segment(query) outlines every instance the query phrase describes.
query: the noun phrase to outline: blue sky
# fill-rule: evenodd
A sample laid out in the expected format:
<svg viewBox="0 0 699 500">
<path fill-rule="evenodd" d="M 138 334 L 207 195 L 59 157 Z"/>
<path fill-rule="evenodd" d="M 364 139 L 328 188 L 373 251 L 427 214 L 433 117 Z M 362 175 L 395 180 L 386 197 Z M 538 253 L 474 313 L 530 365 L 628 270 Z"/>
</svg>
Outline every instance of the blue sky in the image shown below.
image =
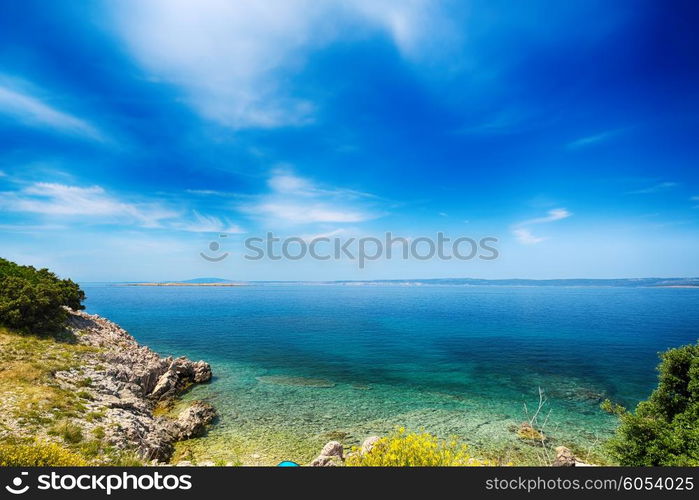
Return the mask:
<svg viewBox="0 0 699 500">
<path fill-rule="evenodd" d="M 451 2 L 361 0 L 258 2 L 128 0 L 117 2 L 14 2 L 3 7 L 0 25 L 0 255 L 22 263 L 46 266 L 79 280 L 162 280 L 214 276 L 236 279 L 364 279 L 448 277 L 521 278 L 699 276 L 699 70 L 695 4 L 689 1 Z M 246 261 L 242 241 L 271 231 L 280 236 L 332 235 L 344 238 L 380 235 L 387 231 L 410 239 L 444 232 L 450 236 L 497 237 L 500 258 L 495 261 L 374 261 L 361 270 L 351 261 Z M 215 239 L 230 256 L 218 263 L 207 262 L 198 255 Z"/>
</svg>

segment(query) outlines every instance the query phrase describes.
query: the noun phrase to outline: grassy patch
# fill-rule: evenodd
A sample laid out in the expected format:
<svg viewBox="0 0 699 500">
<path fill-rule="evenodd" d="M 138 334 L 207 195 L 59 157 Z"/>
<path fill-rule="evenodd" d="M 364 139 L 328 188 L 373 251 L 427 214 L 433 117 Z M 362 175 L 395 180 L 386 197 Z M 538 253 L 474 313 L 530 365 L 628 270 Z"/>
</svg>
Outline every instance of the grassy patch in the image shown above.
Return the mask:
<svg viewBox="0 0 699 500">
<path fill-rule="evenodd" d="M 29 423 L 45 424 L 47 419 L 54 420 L 58 417 L 69 417 L 84 411 L 85 407 L 76 394 L 60 387 L 54 377 L 55 372 L 80 368 L 85 355 L 91 352 L 96 352 L 96 348 L 59 341 L 54 338 L 15 334 L 0 326 L 0 398 L 13 400 L 13 416 Z"/>
<path fill-rule="evenodd" d="M 66 443 L 73 444 L 80 443 L 83 439 L 83 434 L 80 426 L 70 421 L 61 421 L 54 426 L 48 433 L 61 437 Z"/>
</svg>

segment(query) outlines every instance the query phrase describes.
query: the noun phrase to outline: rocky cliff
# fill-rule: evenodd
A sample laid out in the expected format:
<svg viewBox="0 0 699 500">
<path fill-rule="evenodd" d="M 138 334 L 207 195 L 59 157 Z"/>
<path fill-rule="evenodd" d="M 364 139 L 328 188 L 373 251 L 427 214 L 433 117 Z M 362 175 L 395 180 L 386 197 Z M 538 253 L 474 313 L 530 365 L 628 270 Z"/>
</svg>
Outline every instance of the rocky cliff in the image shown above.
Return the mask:
<svg viewBox="0 0 699 500">
<path fill-rule="evenodd" d="M 197 401 L 174 418 L 154 415 L 155 409 L 180 395 L 193 384 L 208 382 L 213 374 L 209 364 L 203 361 L 194 362 L 185 358 L 162 357 L 147 347 L 139 345 L 131 335 L 117 325 L 98 316 L 70 310 L 68 326 L 77 343 L 93 347 L 82 356 L 80 366 L 54 373 L 61 388 L 89 393 L 84 414 L 99 415 L 99 426 L 104 429 L 104 439 L 117 449 L 134 449 L 143 460 L 167 461 L 172 453 L 174 442 L 200 435 L 215 418 L 215 409 L 206 402 Z M 92 431 L 97 424 L 88 419 L 79 417 L 74 421 L 87 432 Z"/>
</svg>

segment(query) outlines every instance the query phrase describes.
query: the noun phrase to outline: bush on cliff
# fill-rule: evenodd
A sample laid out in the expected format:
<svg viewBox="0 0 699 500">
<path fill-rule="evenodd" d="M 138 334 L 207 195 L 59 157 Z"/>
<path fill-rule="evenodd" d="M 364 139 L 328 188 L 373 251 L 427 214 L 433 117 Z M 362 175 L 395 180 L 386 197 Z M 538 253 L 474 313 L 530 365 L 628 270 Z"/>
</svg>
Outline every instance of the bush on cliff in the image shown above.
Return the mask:
<svg viewBox="0 0 699 500">
<path fill-rule="evenodd" d="M 472 458 L 467 451 L 467 446 L 453 441 L 444 441 L 426 432 L 418 433 L 407 433 L 402 427 L 395 432 L 377 441 L 368 453 L 362 453 L 358 450 L 348 457 L 345 463 L 349 466 L 388 466 L 393 467 L 416 466 L 480 466 L 495 465 L 489 462 Z"/>
<path fill-rule="evenodd" d="M 37 441 L 36 443 L 30 444 L 0 444 L 0 466 L 5 467 L 45 467 L 68 466 L 85 466 L 89 464 L 83 457 L 62 447 L 57 444 Z"/>
<path fill-rule="evenodd" d="M 619 415 L 620 425 L 615 436 L 609 444 L 612 453 L 622 466 L 699 466 L 699 343 L 668 350 L 661 354 L 661 362 L 658 367 L 659 375 L 658 386 L 647 400 L 638 404 L 634 413 L 606 400 L 601 407 L 606 410 Z"/>
<path fill-rule="evenodd" d="M 53 273 L 45 269 L 37 269 L 31 266 L 22 266 L 4 259 L 0 258 L 0 325 L 25 333 L 49 334 L 58 331 L 65 322 L 67 315 L 62 306 L 66 306 L 76 309 L 83 309 L 82 302 L 86 296 L 76 283 L 68 279 L 60 279 Z"/>
</svg>

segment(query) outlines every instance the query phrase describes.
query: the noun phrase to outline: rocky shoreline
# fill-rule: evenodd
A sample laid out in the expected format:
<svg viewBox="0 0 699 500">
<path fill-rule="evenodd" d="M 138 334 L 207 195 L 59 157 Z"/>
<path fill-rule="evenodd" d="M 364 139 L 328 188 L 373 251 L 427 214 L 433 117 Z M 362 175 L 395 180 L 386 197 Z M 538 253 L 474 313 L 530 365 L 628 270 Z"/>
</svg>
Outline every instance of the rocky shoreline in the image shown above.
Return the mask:
<svg viewBox="0 0 699 500">
<path fill-rule="evenodd" d="M 143 461 L 162 463 L 170 460 L 175 442 L 201 435 L 216 416 L 215 409 L 207 402 L 197 401 L 174 417 L 158 416 L 156 409 L 165 407 L 193 385 L 210 381 L 212 374 L 210 365 L 203 361 L 192 361 L 186 358 L 162 357 L 147 347 L 141 345 L 121 327 L 99 316 L 69 309 L 68 329 L 77 343 L 95 348 L 84 355 L 79 368 L 56 372 L 55 376 L 62 388 L 88 393 L 85 414 L 100 415 L 99 422 L 77 417 L 74 422 L 86 432 L 94 431 L 97 425 L 104 429 L 104 438 L 113 447 L 120 450 L 134 450 Z"/>
</svg>

